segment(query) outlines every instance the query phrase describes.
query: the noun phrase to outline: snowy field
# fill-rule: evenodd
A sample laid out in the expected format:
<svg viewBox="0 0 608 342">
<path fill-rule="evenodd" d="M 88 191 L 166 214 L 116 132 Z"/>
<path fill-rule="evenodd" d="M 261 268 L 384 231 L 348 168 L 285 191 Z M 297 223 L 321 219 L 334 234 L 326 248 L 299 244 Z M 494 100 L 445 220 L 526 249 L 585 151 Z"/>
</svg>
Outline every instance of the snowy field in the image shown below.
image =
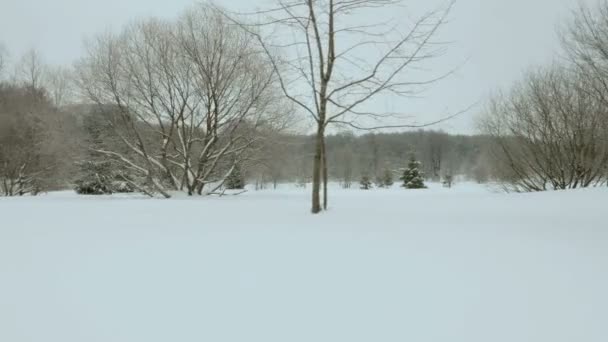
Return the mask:
<svg viewBox="0 0 608 342">
<path fill-rule="evenodd" d="M 427 190 L 333 190 L 330 194 L 330 211 L 319 216 L 309 214 L 309 190 L 291 188 L 249 192 L 239 196 L 200 198 L 148 199 L 138 196 L 78 197 L 70 193 L 54 193 L 34 198 L 0 198 L 0 341 L 12 342 L 373 342 L 608 342 L 608 188 L 532 194 L 502 194 L 471 184 L 457 184 L 452 190 L 435 186 Z"/>
</svg>

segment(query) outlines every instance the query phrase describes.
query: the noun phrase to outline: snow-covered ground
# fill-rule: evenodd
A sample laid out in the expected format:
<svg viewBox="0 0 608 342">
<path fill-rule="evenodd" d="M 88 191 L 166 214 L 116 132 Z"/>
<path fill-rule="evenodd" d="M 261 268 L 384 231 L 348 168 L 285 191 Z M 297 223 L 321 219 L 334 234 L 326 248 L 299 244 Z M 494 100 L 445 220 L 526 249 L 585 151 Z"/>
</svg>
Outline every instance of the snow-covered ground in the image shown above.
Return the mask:
<svg viewBox="0 0 608 342">
<path fill-rule="evenodd" d="M 0 341 L 13 342 L 224 342 L 405 342 L 608 342 L 608 188 L 531 194 L 502 194 L 471 184 L 457 184 L 452 190 L 434 186 L 429 190 L 380 189 L 371 191 L 334 189 L 330 194 L 330 211 L 318 216 L 309 215 L 309 189 L 284 188 L 279 190 L 253 191 L 237 196 L 199 198 L 147 199 L 137 196 L 80 197 L 66 192 L 37 197 L 0 199 Z"/>
</svg>

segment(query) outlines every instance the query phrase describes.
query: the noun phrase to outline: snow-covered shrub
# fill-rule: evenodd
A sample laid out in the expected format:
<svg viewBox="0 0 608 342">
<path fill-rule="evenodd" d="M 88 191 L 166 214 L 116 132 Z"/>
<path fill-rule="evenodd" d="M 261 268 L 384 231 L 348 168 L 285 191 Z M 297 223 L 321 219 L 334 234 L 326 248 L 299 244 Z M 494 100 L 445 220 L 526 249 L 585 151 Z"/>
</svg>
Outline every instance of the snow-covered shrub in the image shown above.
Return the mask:
<svg viewBox="0 0 608 342">
<path fill-rule="evenodd" d="M 361 177 L 360 184 L 360 189 L 364 190 L 368 190 L 371 189 L 372 185 L 372 183 L 369 176 L 364 175 L 364 176 Z"/>
</svg>

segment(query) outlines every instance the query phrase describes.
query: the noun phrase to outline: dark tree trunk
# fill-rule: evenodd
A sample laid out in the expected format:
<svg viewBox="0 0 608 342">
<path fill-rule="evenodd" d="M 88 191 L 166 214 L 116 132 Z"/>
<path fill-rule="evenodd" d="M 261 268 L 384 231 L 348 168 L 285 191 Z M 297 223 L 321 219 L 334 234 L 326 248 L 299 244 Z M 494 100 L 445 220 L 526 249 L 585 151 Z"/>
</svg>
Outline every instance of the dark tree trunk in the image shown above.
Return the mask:
<svg viewBox="0 0 608 342">
<path fill-rule="evenodd" d="M 326 144 L 324 139 L 323 138 L 322 151 L 322 158 L 323 186 L 323 209 L 327 211 L 328 201 L 328 190 L 327 192 L 328 176 L 327 160 L 326 151 Z"/>
<path fill-rule="evenodd" d="M 322 210 L 321 205 L 320 199 L 321 177 L 322 159 L 324 140 L 324 130 L 323 123 L 319 122 L 316 137 L 315 150 L 313 163 L 312 196 L 312 207 L 311 211 L 315 214 L 320 212 Z"/>
</svg>

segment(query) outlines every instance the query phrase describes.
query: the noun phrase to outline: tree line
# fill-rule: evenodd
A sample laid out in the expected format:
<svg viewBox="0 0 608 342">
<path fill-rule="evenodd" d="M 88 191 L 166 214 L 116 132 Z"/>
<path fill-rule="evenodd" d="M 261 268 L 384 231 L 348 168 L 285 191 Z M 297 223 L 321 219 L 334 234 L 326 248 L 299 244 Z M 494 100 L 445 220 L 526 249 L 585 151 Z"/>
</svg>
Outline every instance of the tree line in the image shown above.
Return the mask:
<svg viewBox="0 0 608 342">
<path fill-rule="evenodd" d="M 402 174 L 412 156 L 421 163 L 420 168 L 427 180 L 437 182 L 456 177 L 461 180 L 483 183 L 496 180 L 494 171 L 489 158 L 487 148 L 490 138 L 482 135 L 454 135 L 440 131 L 422 130 L 394 133 L 369 133 L 357 135 L 350 131 L 327 135 L 326 140 L 329 179 L 338 183 L 345 188 L 356 187 L 362 177 L 367 177 L 371 181 L 379 185 L 388 174 L 396 180 Z M 268 158 L 260 157 L 262 162 L 247 170 L 247 177 L 250 182 L 257 184 L 258 188 L 271 188 L 280 183 L 293 183 L 302 185 L 310 183 L 311 154 L 314 149 L 315 138 L 311 135 L 288 134 L 278 138 L 281 143 L 274 145 L 262 153 Z"/>
<path fill-rule="evenodd" d="M 174 19 L 144 19 L 131 22 L 118 32 L 101 34 L 88 40 L 84 54 L 72 67 L 49 66 L 35 49 L 14 60 L 0 44 L 0 194 L 11 196 L 72 188 L 83 194 L 101 194 L 127 191 L 170 197 L 176 190 L 192 195 L 221 194 L 227 187 L 242 188 L 244 180 L 258 188 L 275 187 L 279 183 L 312 184 L 312 212 L 320 212 L 327 204 L 327 182 L 332 179 L 347 188 L 362 179 L 380 184 L 390 177 L 399 177 L 413 155 L 426 179 L 435 181 L 460 179 L 503 184 L 506 190 L 535 191 L 605 185 L 608 174 L 608 1 L 603 1 L 596 7 L 580 7 L 575 16 L 562 26 L 563 56 L 552 65 L 534 68 L 510 89 L 495 93 L 479 118 L 479 135 L 454 135 L 406 124 L 386 125 L 385 120 L 399 118 L 399 113 L 381 113 L 365 104 L 376 95 L 415 96 L 424 87 L 442 78 L 420 79 L 408 72 L 442 51 L 432 39 L 443 24 L 453 4 L 425 15 L 407 29 L 395 32 L 390 44 L 378 44 L 376 31 L 347 20 L 353 12 L 389 7 L 395 1 L 303 1 L 251 14 L 234 14 L 209 3 L 191 7 Z M 378 46 L 379 55 L 353 66 L 358 51 L 371 45 Z M 290 32 L 295 41 L 288 44 L 265 32 Z M 312 119 L 315 134 L 305 135 L 300 127 L 307 117 Z M 410 128 L 408 132 L 382 133 L 382 128 Z M 340 40 L 354 44 L 340 51 Z"/>
</svg>

